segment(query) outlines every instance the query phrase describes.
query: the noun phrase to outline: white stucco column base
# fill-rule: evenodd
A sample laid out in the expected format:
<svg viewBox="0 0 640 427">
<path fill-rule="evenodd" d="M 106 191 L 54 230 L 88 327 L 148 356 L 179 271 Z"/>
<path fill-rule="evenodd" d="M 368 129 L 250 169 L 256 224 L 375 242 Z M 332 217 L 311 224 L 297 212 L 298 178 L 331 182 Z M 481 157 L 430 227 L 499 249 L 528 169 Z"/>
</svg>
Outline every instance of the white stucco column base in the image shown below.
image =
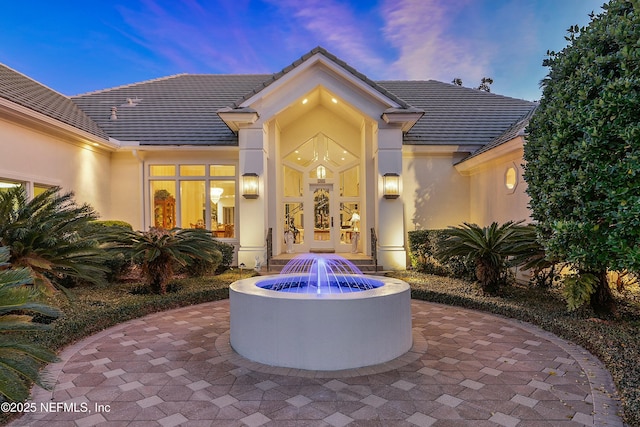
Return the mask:
<svg viewBox="0 0 640 427">
<path fill-rule="evenodd" d="M 378 265 L 382 266 L 386 270 L 405 270 L 407 263 L 407 254 L 405 248 L 401 246 L 402 247 L 378 247 L 377 253 L 378 261 Z"/>
<path fill-rule="evenodd" d="M 238 266 L 244 263 L 244 268 L 249 269 L 253 269 L 256 265 L 256 256 L 261 265 L 265 263 L 266 255 L 266 246 L 253 247 L 249 247 L 243 246 L 238 249 Z"/>
</svg>

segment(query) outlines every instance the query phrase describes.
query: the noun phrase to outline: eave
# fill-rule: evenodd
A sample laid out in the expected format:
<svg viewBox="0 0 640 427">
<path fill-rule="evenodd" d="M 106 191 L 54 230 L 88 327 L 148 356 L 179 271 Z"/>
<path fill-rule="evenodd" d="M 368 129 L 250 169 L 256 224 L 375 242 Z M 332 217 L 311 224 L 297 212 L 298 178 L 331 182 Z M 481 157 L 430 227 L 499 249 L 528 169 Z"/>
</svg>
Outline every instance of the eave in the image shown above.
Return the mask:
<svg viewBox="0 0 640 427">
<path fill-rule="evenodd" d="M 422 110 L 415 108 L 409 108 L 405 109 L 401 108 L 389 108 L 383 113 L 381 117 L 387 124 L 400 125 L 403 132 L 408 132 L 415 124 L 418 120 L 424 116 L 425 112 Z"/>
<path fill-rule="evenodd" d="M 455 168 L 461 175 L 466 176 L 472 175 L 485 169 L 491 166 L 490 163 L 500 158 L 523 150 L 524 143 L 524 139 L 521 135 L 509 140 L 509 141 L 489 150 L 475 156 L 473 156 L 454 165 Z"/>
<path fill-rule="evenodd" d="M 4 98 L 0 98 L 0 117 L 6 119 L 15 123 L 59 138 L 69 143 L 85 148 L 100 149 L 108 151 L 114 151 L 118 149 L 120 145 L 114 140 L 108 140 L 65 123 L 41 113 L 35 111 L 10 101 Z"/>
<path fill-rule="evenodd" d="M 217 111 L 218 116 L 222 119 L 233 132 L 236 134 L 242 125 L 253 124 L 258 120 L 259 116 L 257 112 L 250 108 L 235 108 L 225 107 Z"/>
</svg>

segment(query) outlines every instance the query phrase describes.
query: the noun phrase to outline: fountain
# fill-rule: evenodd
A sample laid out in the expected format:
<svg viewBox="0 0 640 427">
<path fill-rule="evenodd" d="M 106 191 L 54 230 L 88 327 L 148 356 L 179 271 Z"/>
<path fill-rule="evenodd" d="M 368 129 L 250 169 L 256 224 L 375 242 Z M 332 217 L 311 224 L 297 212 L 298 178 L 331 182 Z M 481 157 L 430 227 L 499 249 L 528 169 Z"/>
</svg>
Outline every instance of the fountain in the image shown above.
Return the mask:
<svg viewBox="0 0 640 427">
<path fill-rule="evenodd" d="M 335 255 L 308 254 L 296 257 L 288 263 L 279 275 L 264 277 L 259 276 L 234 282 L 230 287 L 230 341 L 234 350 L 248 359 L 268 365 L 311 370 L 343 370 L 379 364 L 396 358 L 410 350 L 412 343 L 410 293 L 409 285 L 400 280 L 378 276 L 365 276 L 350 261 Z"/>
</svg>

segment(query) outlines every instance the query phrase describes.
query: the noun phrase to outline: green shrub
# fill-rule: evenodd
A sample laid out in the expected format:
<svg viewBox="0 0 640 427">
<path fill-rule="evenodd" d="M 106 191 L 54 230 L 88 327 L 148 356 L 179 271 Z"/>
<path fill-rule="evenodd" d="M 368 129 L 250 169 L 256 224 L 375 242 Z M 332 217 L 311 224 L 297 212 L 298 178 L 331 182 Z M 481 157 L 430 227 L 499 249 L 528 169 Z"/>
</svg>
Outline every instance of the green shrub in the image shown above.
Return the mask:
<svg viewBox="0 0 640 427">
<path fill-rule="evenodd" d="M 223 254 L 218 250 L 213 250 L 211 253 L 211 259 L 195 258 L 192 263 L 187 267 L 182 268 L 181 270 L 188 274 L 191 277 L 200 277 L 209 276 L 217 274 L 219 268 L 221 264 L 223 258 Z"/>
<path fill-rule="evenodd" d="M 109 270 L 106 273 L 106 278 L 108 282 L 115 282 L 127 272 L 130 270 L 133 264 L 130 258 L 126 257 L 124 253 L 116 251 L 108 251 L 109 255 L 103 265 Z M 95 227 L 95 233 L 102 236 L 107 241 L 109 240 L 109 236 L 121 230 L 133 231 L 132 225 L 124 221 L 114 220 L 106 220 L 104 221 L 93 221 L 91 226 Z"/>
<path fill-rule="evenodd" d="M 41 315 L 52 319 L 58 317 L 60 313 L 57 309 L 44 304 L 38 303 L 39 293 L 29 285 L 33 283 L 33 279 L 28 268 L 13 269 L 9 267 L 10 252 L 8 247 L 0 246 L 0 401 L 24 401 L 29 395 L 28 383 L 33 382 L 43 387 L 47 387 L 38 372 L 41 363 L 47 363 L 55 361 L 55 354 L 23 338 L 15 337 L 17 331 L 32 331 L 49 329 L 48 325 L 33 322 L 35 315 Z"/>
<path fill-rule="evenodd" d="M 215 272 L 216 274 L 220 274 L 229 269 L 233 262 L 234 251 L 235 249 L 233 245 L 214 239 L 215 244 L 216 248 L 222 255 L 221 261 L 219 263 Z"/>
<path fill-rule="evenodd" d="M 439 241 L 435 257 L 442 262 L 447 261 L 454 256 L 460 256 L 475 264 L 475 274 L 485 292 L 495 293 L 502 284 L 511 283 L 513 274 L 509 268 L 525 261 L 530 255 L 536 246 L 535 237 L 532 227 L 520 225 L 522 221 L 518 222 L 509 221 L 501 225 L 495 222 L 483 228 L 476 224 L 465 223 L 457 227 L 450 227 L 442 233 L 446 237 Z"/>
<path fill-rule="evenodd" d="M 459 256 L 452 256 L 442 262 L 435 258 L 435 253 L 439 250 L 441 242 L 444 240 L 446 230 L 438 229 L 432 230 L 422 230 L 410 231 L 408 234 L 410 253 L 410 258 L 412 267 L 419 272 L 444 276 L 449 276 L 464 279 L 475 280 L 474 268 L 473 264 L 463 257 Z"/>
<path fill-rule="evenodd" d="M 49 290 L 64 289 L 63 283 L 87 282 L 97 284 L 104 283 L 106 254 L 99 246 L 93 222 L 98 215 L 90 205 L 75 203 L 73 192 L 61 193 L 59 187 L 50 188 L 30 199 L 25 188 L 21 186 L 0 193 L 0 243 L 10 248 L 10 262 L 13 266 L 28 268 L 33 276 L 35 286 Z"/>
<path fill-rule="evenodd" d="M 126 228 L 133 231 L 133 227 L 127 222 L 119 220 L 103 220 L 101 221 L 93 221 L 93 224 L 98 226 L 113 227 L 121 227 Z"/>
</svg>

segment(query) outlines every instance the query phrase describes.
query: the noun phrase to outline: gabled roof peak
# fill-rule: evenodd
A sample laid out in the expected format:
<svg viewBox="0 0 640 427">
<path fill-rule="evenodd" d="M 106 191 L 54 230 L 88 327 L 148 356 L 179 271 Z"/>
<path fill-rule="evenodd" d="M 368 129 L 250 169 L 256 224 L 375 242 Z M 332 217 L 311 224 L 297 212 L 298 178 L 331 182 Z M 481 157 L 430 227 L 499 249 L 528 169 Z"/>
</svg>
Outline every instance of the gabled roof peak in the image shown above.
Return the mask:
<svg viewBox="0 0 640 427">
<path fill-rule="evenodd" d="M 278 72 L 273 74 L 260 85 L 232 104 L 230 108 L 239 108 L 242 103 L 246 101 L 289 73 L 314 56 L 320 54 L 346 71 L 373 89 L 399 105 L 402 109 L 412 109 L 413 107 L 366 76 L 321 46 L 317 46 L 306 53 Z"/>
</svg>

